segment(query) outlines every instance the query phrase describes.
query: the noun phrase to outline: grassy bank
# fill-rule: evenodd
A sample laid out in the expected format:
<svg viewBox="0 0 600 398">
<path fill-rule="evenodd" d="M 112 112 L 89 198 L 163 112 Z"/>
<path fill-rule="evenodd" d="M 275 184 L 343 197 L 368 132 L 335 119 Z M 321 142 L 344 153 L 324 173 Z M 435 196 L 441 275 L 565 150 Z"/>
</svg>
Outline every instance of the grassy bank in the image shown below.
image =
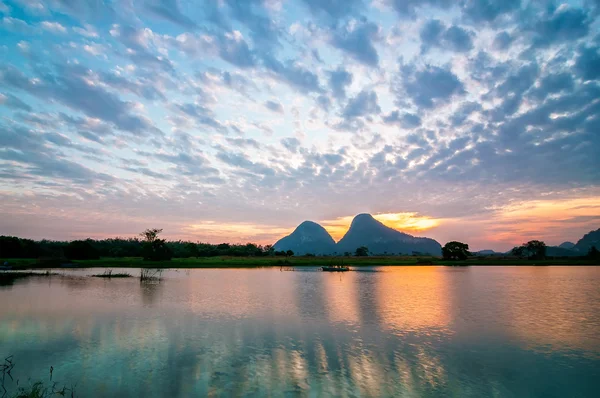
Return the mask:
<svg viewBox="0 0 600 398">
<path fill-rule="evenodd" d="M 446 261 L 438 257 L 390 256 L 350 257 L 304 257 L 300 256 L 287 258 L 277 257 L 220 257 L 180 258 L 162 262 L 149 262 L 137 257 L 119 258 L 102 258 L 98 260 L 89 260 L 73 261 L 69 266 L 74 267 L 141 268 L 145 267 L 160 268 L 236 268 L 259 267 L 300 266 L 318 266 L 340 264 L 351 266 L 421 265 L 452 265 L 457 266 L 518 265 L 599 265 L 598 263 L 582 257 L 539 260 L 523 260 L 512 258 L 499 258 L 495 257 L 479 258 L 474 258 L 464 261 Z M 8 259 L 9 264 L 16 269 L 39 268 L 44 267 L 35 259 Z"/>
</svg>

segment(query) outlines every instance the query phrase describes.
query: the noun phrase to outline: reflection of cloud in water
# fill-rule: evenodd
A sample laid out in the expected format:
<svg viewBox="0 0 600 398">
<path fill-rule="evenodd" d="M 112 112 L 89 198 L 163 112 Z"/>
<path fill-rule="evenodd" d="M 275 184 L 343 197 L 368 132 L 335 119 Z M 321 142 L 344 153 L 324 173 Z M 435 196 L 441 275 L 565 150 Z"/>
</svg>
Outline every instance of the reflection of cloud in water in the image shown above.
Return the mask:
<svg viewBox="0 0 600 398">
<path fill-rule="evenodd" d="M 378 305 L 382 322 L 382 327 L 392 330 L 398 334 L 404 334 L 410 332 L 428 333 L 449 332 L 448 326 L 452 316 L 451 300 L 448 285 L 449 281 L 447 273 L 435 267 L 404 267 L 399 270 L 395 269 L 388 272 L 378 273 L 374 279 L 377 283 L 376 288 Z"/>
<path fill-rule="evenodd" d="M 292 395 L 371 396 L 443 396 L 477 397 L 499 395 L 569 396 L 563 386 L 574 385 L 582 392 L 594 389 L 593 369 L 599 364 L 578 351 L 565 355 L 556 350 L 542 353 L 528 349 L 532 338 L 578 349 L 593 350 L 592 338 L 598 334 L 589 328 L 598 323 L 598 315 L 591 312 L 599 300 L 595 284 L 599 278 L 590 272 L 561 274 L 556 268 L 532 272 L 507 269 L 505 276 L 492 269 L 403 268 L 374 273 L 350 273 L 340 276 L 315 272 L 281 272 L 274 270 L 206 270 L 168 275 L 154 291 L 146 292 L 138 280 L 104 281 L 90 280 L 85 290 L 62 283 L 22 285 L 9 290 L 11 306 L 0 307 L 0 353 L 10 351 L 18 362 L 18 378 L 36 377 L 52 364 L 58 377 L 77 383 L 81 395 L 129 396 Z M 545 338 L 537 333 L 549 323 L 544 319 L 564 319 L 565 324 Z M 562 286 L 571 278 L 577 279 L 576 288 Z M 544 376 L 538 384 L 532 382 L 532 372 Z M 570 337 L 560 331 L 567 327 L 572 331 Z M 532 314 L 531 307 L 540 307 L 540 314 Z"/>
</svg>

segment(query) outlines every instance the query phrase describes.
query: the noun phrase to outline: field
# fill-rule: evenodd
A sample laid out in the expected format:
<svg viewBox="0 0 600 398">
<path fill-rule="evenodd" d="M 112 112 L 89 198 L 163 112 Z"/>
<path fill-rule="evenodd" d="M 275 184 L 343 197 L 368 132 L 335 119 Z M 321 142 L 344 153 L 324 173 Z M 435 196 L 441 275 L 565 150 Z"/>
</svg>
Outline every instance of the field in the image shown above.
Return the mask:
<svg viewBox="0 0 600 398">
<path fill-rule="evenodd" d="M 141 258 L 134 257 L 118 258 L 102 258 L 98 260 L 79 260 L 68 263 L 62 264 L 63 267 L 75 267 L 88 268 L 92 267 L 123 268 L 235 268 L 260 267 L 343 265 L 354 266 L 431 265 L 465 266 L 508 265 L 506 266 L 523 265 L 594 265 L 598 263 L 583 257 L 558 258 L 542 260 L 531 260 L 511 258 L 493 257 L 471 258 L 465 261 L 448 261 L 438 257 L 394 256 L 344 257 L 307 257 L 300 256 L 287 258 L 281 257 L 212 257 L 190 258 L 177 258 L 170 261 L 155 262 L 145 261 Z M 40 268 L 60 268 L 55 264 L 46 267 L 35 259 L 7 259 L 8 263 L 15 269 Z"/>
</svg>

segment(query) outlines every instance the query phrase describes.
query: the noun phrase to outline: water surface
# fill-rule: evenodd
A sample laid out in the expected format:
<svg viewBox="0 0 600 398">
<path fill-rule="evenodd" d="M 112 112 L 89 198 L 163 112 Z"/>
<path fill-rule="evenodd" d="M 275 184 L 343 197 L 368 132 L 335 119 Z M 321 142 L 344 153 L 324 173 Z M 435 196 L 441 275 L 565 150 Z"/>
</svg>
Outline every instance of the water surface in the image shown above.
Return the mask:
<svg viewBox="0 0 600 398">
<path fill-rule="evenodd" d="M 344 273 L 324 273 L 315 268 L 283 271 L 278 268 L 177 270 L 165 271 L 162 282 L 141 283 L 137 278 L 105 280 L 86 276 L 103 270 L 69 270 L 62 276 L 25 278 L 0 287 L 0 355 L 13 355 L 16 364 L 13 374 L 22 384 L 29 378 L 47 378 L 50 365 L 54 368 L 53 379 L 75 385 L 78 396 L 118 397 L 203 396 L 279 396 L 532 397 L 594 397 L 600 393 L 600 267 L 382 267 Z M 125 271 L 139 276 L 139 269 Z"/>
</svg>

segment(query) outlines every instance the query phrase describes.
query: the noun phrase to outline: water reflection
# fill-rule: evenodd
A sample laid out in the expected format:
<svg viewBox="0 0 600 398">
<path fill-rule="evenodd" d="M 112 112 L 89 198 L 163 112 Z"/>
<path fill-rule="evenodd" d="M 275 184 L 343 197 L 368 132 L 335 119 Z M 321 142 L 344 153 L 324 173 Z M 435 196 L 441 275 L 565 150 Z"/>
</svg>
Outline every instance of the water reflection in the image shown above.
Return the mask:
<svg viewBox="0 0 600 398">
<path fill-rule="evenodd" d="M 166 273 L 161 283 L 141 284 L 137 278 L 114 280 L 62 277 L 49 280 L 32 279 L 0 291 L 0 301 L 11 305 L 0 306 L 0 354 L 13 354 L 18 365 L 15 371 L 21 379 L 38 376 L 52 364 L 57 378 L 76 383 L 82 396 L 261 396 L 268 395 L 393 396 L 591 396 L 598 386 L 599 354 L 598 326 L 600 297 L 598 268 L 571 269 L 547 268 L 544 272 L 528 269 L 473 268 L 457 270 L 447 268 L 409 267 L 384 270 L 376 273 L 348 273 L 339 275 L 316 272 L 280 272 L 276 270 L 204 270 Z"/>
</svg>

